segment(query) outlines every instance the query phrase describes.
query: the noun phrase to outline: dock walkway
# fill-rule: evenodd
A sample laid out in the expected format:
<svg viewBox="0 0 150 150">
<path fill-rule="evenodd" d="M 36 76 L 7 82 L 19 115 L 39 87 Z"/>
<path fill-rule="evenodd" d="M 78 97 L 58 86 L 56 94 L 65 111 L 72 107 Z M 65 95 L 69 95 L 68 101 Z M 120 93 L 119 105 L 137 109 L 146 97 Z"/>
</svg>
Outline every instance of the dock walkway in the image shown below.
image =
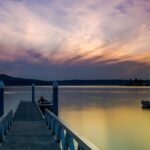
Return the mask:
<svg viewBox="0 0 150 150">
<path fill-rule="evenodd" d="M 35 103 L 30 102 L 26 102 L 22 101 L 19 105 L 17 110 L 14 116 L 14 120 L 13 124 L 11 128 L 8 132 L 4 141 L 0 149 L 3 150 L 58 150 L 60 149 L 58 144 L 55 141 L 53 137 L 47 127 L 38 108 Z"/>
</svg>

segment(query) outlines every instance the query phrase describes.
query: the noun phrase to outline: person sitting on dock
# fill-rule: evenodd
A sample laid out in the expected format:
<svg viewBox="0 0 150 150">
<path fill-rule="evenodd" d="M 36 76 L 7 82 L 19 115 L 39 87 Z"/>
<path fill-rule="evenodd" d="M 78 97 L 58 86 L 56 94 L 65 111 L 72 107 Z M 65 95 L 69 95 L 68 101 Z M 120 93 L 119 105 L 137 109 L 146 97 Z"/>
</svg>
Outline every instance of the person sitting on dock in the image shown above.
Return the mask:
<svg viewBox="0 0 150 150">
<path fill-rule="evenodd" d="M 42 95 L 38 101 L 38 103 L 44 103 L 45 101 L 44 97 Z"/>
</svg>

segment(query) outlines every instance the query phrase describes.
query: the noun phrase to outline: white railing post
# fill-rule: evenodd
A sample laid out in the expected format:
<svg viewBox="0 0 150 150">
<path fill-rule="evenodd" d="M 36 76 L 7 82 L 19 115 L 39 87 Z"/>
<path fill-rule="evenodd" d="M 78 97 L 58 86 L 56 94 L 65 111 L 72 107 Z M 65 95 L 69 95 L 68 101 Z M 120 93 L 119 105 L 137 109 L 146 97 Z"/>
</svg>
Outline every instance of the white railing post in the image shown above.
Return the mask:
<svg viewBox="0 0 150 150">
<path fill-rule="evenodd" d="M 13 114 L 12 109 L 11 111 L 4 115 L 0 118 L 0 142 L 3 142 L 4 140 L 5 133 L 6 135 L 8 130 L 12 124 Z"/>
<path fill-rule="evenodd" d="M 3 81 L 0 81 L 0 116 L 1 118 L 4 114 L 4 85 Z"/>
<path fill-rule="evenodd" d="M 35 86 L 33 82 L 32 87 L 32 102 L 35 103 Z"/>
<path fill-rule="evenodd" d="M 53 83 L 53 112 L 57 117 L 58 115 L 58 82 L 56 81 L 54 82 Z"/>
</svg>

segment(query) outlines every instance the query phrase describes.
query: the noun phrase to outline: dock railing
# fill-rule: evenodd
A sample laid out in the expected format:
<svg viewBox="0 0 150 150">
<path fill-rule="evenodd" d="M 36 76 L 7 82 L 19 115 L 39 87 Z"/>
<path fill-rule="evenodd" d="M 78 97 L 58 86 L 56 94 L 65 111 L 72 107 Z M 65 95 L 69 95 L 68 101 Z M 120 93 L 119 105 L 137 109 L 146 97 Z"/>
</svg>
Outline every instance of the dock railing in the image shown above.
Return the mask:
<svg viewBox="0 0 150 150">
<path fill-rule="evenodd" d="M 47 109 L 46 108 L 45 115 L 46 123 L 54 136 L 55 139 L 60 145 L 61 150 L 100 150 L 97 147 L 88 141 L 82 138 L 79 134 L 75 133 L 61 120 L 55 115 Z"/>
<path fill-rule="evenodd" d="M 61 150 L 99 150 L 99 149 L 87 140 L 82 137 L 78 134 L 72 131 L 63 121 L 58 118 L 58 83 L 56 82 L 54 82 L 53 87 L 53 112 L 52 112 L 47 109 L 45 111 L 45 117 L 46 123 L 54 136 L 55 141 L 59 143 L 60 147 Z M 4 114 L 4 85 L 2 81 L 0 81 L 0 122 L 0 143 L 4 141 L 5 135 L 6 135 L 8 130 L 12 124 L 13 120 L 13 110 L 10 111 L 6 114 Z M 35 91 L 34 83 L 32 86 L 32 102 L 35 103 L 35 94 L 34 89 Z M 43 118 L 44 120 L 44 115 Z"/>
<path fill-rule="evenodd" d="M 3 142 L 4 140 L 4 138 L 7 133 L 8 129 L 10 129 L 11 124 L 12 126 L 13 118 L 13 112 L 11 109 L 7 114 L 3 115 L 0 119 L 0 142 Z"/>
</svg>

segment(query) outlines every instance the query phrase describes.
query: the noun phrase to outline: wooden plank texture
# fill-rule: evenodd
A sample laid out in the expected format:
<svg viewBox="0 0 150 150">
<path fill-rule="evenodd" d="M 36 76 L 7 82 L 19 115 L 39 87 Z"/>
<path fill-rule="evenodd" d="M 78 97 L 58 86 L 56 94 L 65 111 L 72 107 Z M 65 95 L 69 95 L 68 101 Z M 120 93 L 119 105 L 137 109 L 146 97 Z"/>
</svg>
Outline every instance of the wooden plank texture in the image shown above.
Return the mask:
<svg viewBox="0 0 150 150">
<path fill-rule="evenodd" d="M 31 102 L 26 102 L 22 101 L 19 105 L 14 117 L 14 121 L 12 126 L 7 135 L 6 136 L 5 140 L 0 149 L 5 150 L 58 150 L 60 149 L 58 144 L 55 141 L 53 137 L 50 133 L 50 132 L 46 126 L 44 121 L 40 113 L 40 112 L 35 104 Z"/>
</svg>

